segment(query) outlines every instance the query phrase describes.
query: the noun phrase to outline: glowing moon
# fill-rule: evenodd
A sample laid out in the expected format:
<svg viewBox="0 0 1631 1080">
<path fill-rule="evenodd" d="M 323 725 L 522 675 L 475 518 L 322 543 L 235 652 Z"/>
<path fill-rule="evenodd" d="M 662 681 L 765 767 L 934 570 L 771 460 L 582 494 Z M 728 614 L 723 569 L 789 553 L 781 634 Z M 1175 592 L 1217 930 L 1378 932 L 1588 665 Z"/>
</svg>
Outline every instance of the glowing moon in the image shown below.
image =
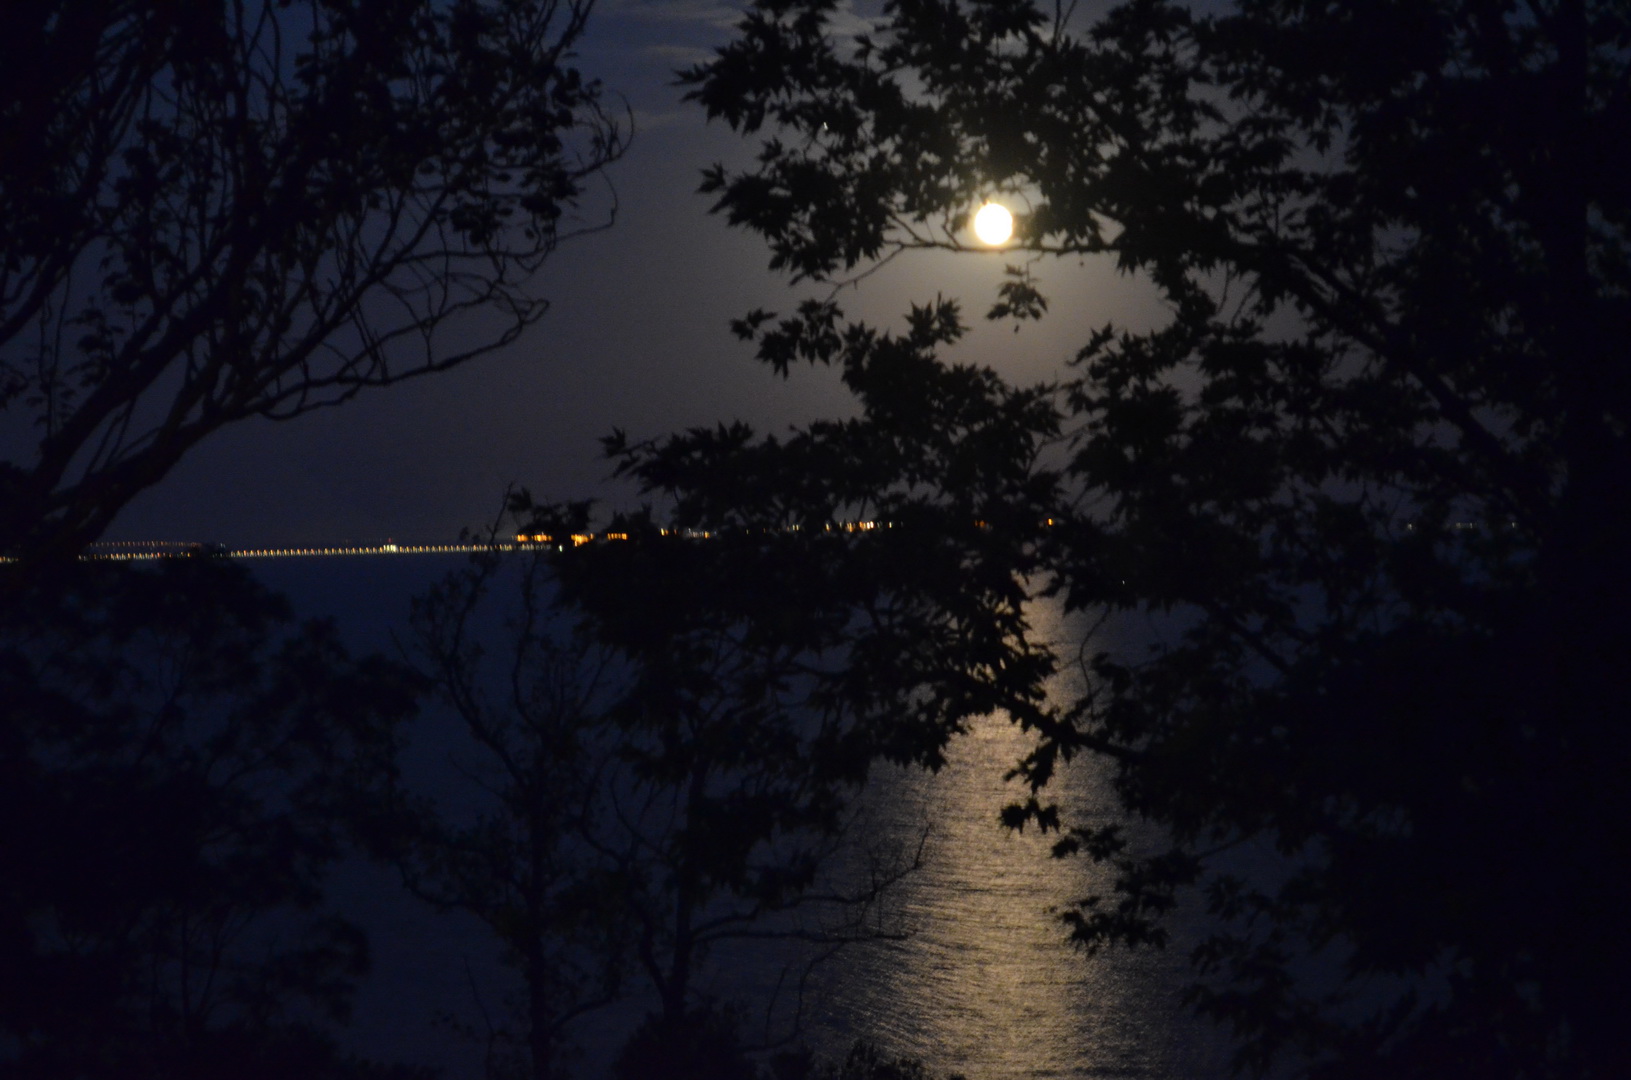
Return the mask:
<svg viewBox="0 0 1631 1080">
<path fill-rule="evenodd" d="M 998 246 L 1008 241 L 1013 234 L 1013 219 L 1011 214 L 1005 207 L 988 201 L 974 214 L 973 227 L 976 236 L 984 243 L 991 246 Z"/>
</svg>

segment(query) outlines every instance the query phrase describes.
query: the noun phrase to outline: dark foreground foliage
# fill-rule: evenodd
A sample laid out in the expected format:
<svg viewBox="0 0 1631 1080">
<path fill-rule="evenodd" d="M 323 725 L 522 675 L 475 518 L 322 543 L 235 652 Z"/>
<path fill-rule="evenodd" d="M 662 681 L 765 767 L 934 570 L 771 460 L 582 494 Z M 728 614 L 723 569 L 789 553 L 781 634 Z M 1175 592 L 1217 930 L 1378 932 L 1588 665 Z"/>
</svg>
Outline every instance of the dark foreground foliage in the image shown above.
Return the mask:
<svg viewBox="0 0 1631 1080">
<path fill-rule="evenodd" d="M 614 1065 L 610 1080 L 941 1080 L 915 1059 L 893 1056 L 867 1040 L 856 1041 L 842 1061 L 822 1061 L 806 1050 L 779 1053 L 759 1065 L 743 1052 L 729 1014 L 704 1009 L 690 1015 L 678 1026 L 654 1017 L 633 1034 Z M 952 1074 L 944 1080 L 965 1080 L 960 1074 Z"/>
<path fill-rule="evenodd" d="M 99 536 L 124 506 L 219 428 L 252 417 L 286 418 L 346 401 L 364 389 L 439 371 L 510 342 L 549 307 L 528 289 L 531 276 L 563 238 L 584 229 L 585 186 L 623 150 L 628 132 L 601 108 L 601 88 L 571 62 L 594 0 L 269 0 L 253 3 L 32 0 L 0 6 L 0 422 L 7 434 L 0 466 L 0 551 L 35 561 L 69 556 Z M 609 206 L 589 211 L 609 224 Z"/>
<path fill-rule="evenodd" d="M 538 1080 L 567 1074 L 579 1017 L 620 1000 L 651 1002 L 655 1014 L 630 1045 L 627 1075 L 656 1075 L 642 1053 L 670 1061 L 739 1058 L 752 1075 L 735 1021 L 712 1009 L 704 990 L 733 945 L 787 963 L 784 993 L 755 1007 L 766 1017 L 753 1042 L 786 1041 L 799 1020 L 802 969 L 842 946 L 901 934 L 880 911 L 890 885 L 915 867 L 915 851 L 888 851 L 857 826 L 854 799 L 889 727 L 831 684 L 824 671 L 848 669 L 844 623 L 826 624 L 814 600 L 778 547 L 660 535 L 647 521 L 623 521 L 612 530 L 626 539 L 555 551 L 552 544 L 517 553 L 483 552 L 414 603 L 414 655 L 438 704 L 468 739 L 449 764 L 471 778 L 469 805 L 456 815 L 425 801 L 409 806 L 385 849 L 415 892 L 438 907 L 472 913 L 490 930 L 521 978 L 514 1008 L 493 1021 L 489 1060 Z M 522 495 L 513 506 L 524 534 L 566 536 L 586 528 L 572 508 L 537 507 Z"/>
<path fill-rule="evenodd" d="M 836 559 L 859 596 L 927 598 L 926 616 L 886 641 L 916 747 L 956 734 L 956 710 L 925 717 L 916 706 L 940 693 L 1008 712 L 1039 735 L 1023 770 L 1039 794 L 1008 821 L 1061 829 L 1060 854 L 1083 851 L 1118 868 L 1114 894 L 1085 899 L 1069 921 L 1080 945 L 1164 941 L 1163 918 L 1177 901 L 1205 906 L 1215 931 L 1195 949 L 1194 1005 L 1235 1028 L 1241 1068 L 1262 1073 L 1280 1062 L 1315 1076 L 1617 1076 L 1629 1064 L 1617 1012 L 1631 992 L 1630 892 L 1615 868 L 1631 847 L 1631 692 L 1623 673 L 1631 579 L 1619 564 L 1631 544 L 1631 389 L 1624 360 L 1631 200 L 1617 146 L 1631 114 L 1631 17 L 1615 3 L 1244 1 L 1218 8 L 1135 0 L 1091 18 L 1018 0 L 898 0 L 862 35 L 841 28 L 830 0 L 761 0 L 714 60 L 684 75 L 707 112 L 761 143 L 754 163 L 705 178 L 723 214 L 766 237 L 776 266 L 828 283 L 909 249 L 969 250 L 966 216 L 987 196 L 1019 210 L 1012 269 L 992 317 L 1042 318 L 1047 257 L 1107 258 L 1160 293 L 1169 316 L 1153 327 L 1101 326 L 1054 384 L 1016 390 L 989 369 L 946 362 L 961 327 L 949 302 L 914 311 L 903 335 L 848 323 L 834 300 L 810 300 L 788 319 L 755 311 L 737 326 L 779 373 L 805 362 L 838 365 L 863 414 L 774 439 L 734 427 L 612 447 L 623 468 L 695 526 L 775 532 L 853 517 L 886 520 L 911 539 L 911 558 L 889 559 L 890 540 L 864 536 Z M 1152 613 L 1168 631 L 1153 652 L 1119 650 L 1108 635 L 1079 642 L 1087 690 L 1073 701 L 1044 702 L 1039 683 L 1055 661 L 1029 640 L 1019 588 L 1054 595 L 1089 617 Z M 1121 828 L 1074 829 L 1045 803 L 1055 767 L 1084 752 L 1111 756 L 1125 813 L 1163 825 L 1167 845 L 1139 849 Z M 956 629 L 969 651 L 933 653 L 935 625 Z M 851 688 L 877 677 L 870 653 L 854 658 Z M 972 588 L 920 590 L 960 572 Z"/>
<path fill-rule="evenodd" d="M 291 626 L 287 606 L 232 566 L 203 558 L 167 560 L 153 568 L 81 563 L 67 578 L 36 586 L 0 629 L 0 954 L 0 1075 L 11 1077 L 152 1078 L 406 1076 L 349 1060 L 325 1033 L 348 1015 L 351 992 L 369 964 L 363 930 L 324 910 L 324 873 L 346 849 L 347 826 L 372 815 L 393 778 L 398 726 L 414 707 L 413 684 L 391 664 L 349 659 L 330 625 Z"/>
</svg>

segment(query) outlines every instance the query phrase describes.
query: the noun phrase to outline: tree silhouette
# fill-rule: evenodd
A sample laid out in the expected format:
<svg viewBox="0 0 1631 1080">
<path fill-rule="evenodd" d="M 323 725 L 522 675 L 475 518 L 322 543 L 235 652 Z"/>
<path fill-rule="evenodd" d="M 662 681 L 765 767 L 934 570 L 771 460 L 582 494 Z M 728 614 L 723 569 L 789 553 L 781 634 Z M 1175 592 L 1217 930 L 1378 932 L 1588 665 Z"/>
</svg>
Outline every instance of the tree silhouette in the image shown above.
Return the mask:
<svg viewBox="0 0 1631 1080">
<path fill-rule="evenodd" d="M 871 850 L 853 831 L 853 804 L 872 761 L 883 753 L 870 717 L 828 686 L 829 647 L 844 644 L 800 597 L 816 580 L 799 581 L 799 565 L 782 560 L 772 537 L 743 535 L 698 538 L 662 533 L 644 516 L 614 520 L 607 541 L 574 547 L 556 557 L 560 612 L 617 660 L 623 686 L 604 716 L 615 766 L 601 795 L 608 820 L 592 841 L 618 869 L 631 956 L 655 993 L 654 1034 L 677 1049 L 722 1020 L 699 991 L 708 962 L 733 941 L 804 942 L 828 954 L 841 946 L 895 934 L 880 916 L 880 900 L 895 881 L 916 867 L 914 853 Z M 840 880 L 834 872 L 851 856 L 865 857 L 867 873 Z M 552 508 L 526 508 L 546 521 L 559 518 Z M 766 1001 L 765 1029 L 775 1020 Z"/>
<path fill-rule="evenodd" d="M 349 1075 L 367 1070 L 334 1050 L 324 1026 L 341 1018 L 367 950 L 358 928 L 318 916 L 323 869 L 338 856 L 347 825 L 383 829 L 396 724 L 412 707 L 413 681 L 388 663 L 347 659 L 329 627 L 283 633 L 280 603 L 207 559 L 179 561 L 147 574 L 72 561 L 128 503 L 219 427 L 251 417 L 286 418 L 346 401 L 363 389 L 445 369 L 511 342 L 547 309 L 528 279 L 565 238 L 609 223 L 615 200 L 597 204 L 587 187 L 623 150 L 627 132 L 571 60 L 594 0 L 253 0 L 249 3 L 33 0 L 0 8 L 0 552 L 0 909 L 6 983 L 0 1002 L 0 1068 L 22 1076 Z"/>
<path fill-rule="evenodd" d="M 512 341 L 548 307 L 525 288 L 531 274 L 565 237 L 590 226 L 576 217 L 588 182 L 621 153 L 627 134 L 602 108 L 600 87 L 570 64 L 593 0 L 311 0 L 238 4 L 113 1 L 88 5 L 57 2 L 7 4 L 0 18 L 0 405 L 12 434 L 0 472 L 0 551 L 29 559 L 73 553 L 96 538 L 133 495 L 156 482 L 211 431 L 251 416 L 285 418 L 347 400 L 361 390 L 448 368 Z"/>
<path fill-rule="evenodd" d="M 899 935 L 880 909 L 888 887 L 915 867 L 914 853 L 873 850 L 854 831 L 853 799 L 880 749 L 871 726 L 821 678 L 821 642 L 838 640 L 787 591 L 799 571 L 754 537 L 720 541 L 664 534 L 642 519 L 624 519 L 610 529 L 617 539 L 516 553 L 485 552 L 416 602 L 413 624 L 420 667 L 471 739 L 455 763 L 480 789 L 481 810 L 460 821 L 442 808 L 423 806 L 407 822 L 394 855 L 415 892 L 442 908 L 472 912 L 491 929 L 523 978 L 518 1027 L 499 1041 L 521 1052 L 520 1075 L 558 1076 L 576 1017 L 617 1000 L 645 1001 L 653 1012 L 631 1042 L 623 1068 L 648 1077 L 754 1071 L 743 1051 L 733 1002 L 711 1002 L 700 990 L 732 942 L 786 942 L 821 957 L 854 942 Z M 534 505 L 524 493 L 513 504 L 525 535 L 585 535 L 584 509 Z M 797 1028 L 800 988 L 788 987 L 781 1010 L 762 1002 L 768 1039 Z"/>
<path fill-rule="evenodd" d="M 780 372 L 802 361 L 840 364 L 865 411 L 848 427 L 818 425 L 786 441 L 696 432 L 617 450 L 627 471 L 701 523 L 774 511 L 773 484 L 831 506 L 952 507 L 988 526 L 949 520 L 919 541 L 973 560 L 1006 545 L 1011 564 L 932 600 L 974 621 L 989 616 L 998 574 L 1090 614 L 1157 613 L 1167 633 L 1148 655 L 1082 641 L 1083 696 L 1049 708 L 1037 696 L 1046 657 L 1018 671 L 963 662 L 932 672 L 933 685 L 973 687 L 1040 735 L 1022 769 L 1039 796 L 1006 814 L 1010 825 L 1060 826 L 1043 789 L 1057 763 L 1087 751 L 1110 756 L 1124 809 L 1165 827 L 1166 845 L 1138 849 L 1120 829 L 1065 829 L 1059 852 L 1085 851 L 1118 869 L 1114 896 L 1086 898 L 1070 922 L 1080 945 L 1164 940 L 1162 917 L 1184 895 L 1211 915 L 1190 1000 L 1240 1035 L 1239 1066 L 1262 1073 L 1283 1061 L 1311 1075 L 1615 1076 L 1627 1064 L 1613 1004 L 1626 996 L 1631 940 L 1617 914 L 1631 896 L 1601 872 L 1628 844 L 1625 629 L 1631 403 L 1617 345 L 1630 327 L 1627 190 L 1615 143 L 1631 114 L 1630 21 L 1620 5 L 1593 2 L 1324 4 L 1313 0 L 1244 0 L 1217 12 L 1156 0 L 1122 3 L 1089 23 L 1022 0 L 899 0 L 863 35 L 840 34 L 830 0 L 762 0 L 715 59 L 684 75 L 709 114 L 763 140 L 753 164 L 704 176 L 721 212 L 767 238 L 774 266 L 833 283 L 911 249 L 969 250 L 967 215 L 993 194 L 1020 208 L 1011 270 L 991 317 L 1043 317 L 1035 258 L 1103 256 L 1154 284 L 1171 316 L 1152 331 L 1101 328 L 1004 441 L 946 422 L 1020 398 L 993 375 L 935 361 L 960 330 L 949 305 L 913 314 L 918 360 L 883 377 L 902 340 L 845 321 L 835 302 L 810 301 L 788 320 L 755 311 L 737 327 Z M 856 562 L 883 593 L 909 587 L 916 567 Z M 838 433 L 887 452 L 812 455 Z M 1013 654 L 1035 651 L 1018 616 L 1004 625 Z M 1238 851 L 1278 863 L 1243 871 Z"/>
<path fill-rule="evenodd" d="M 412 893 L 443 911 L 467 911 L 486 925 L 521 978 L 521 992 L 510 1017 L 490 1021 L 486 1068 L 490 1076 L 522 1076 L 543 1080 L 568 1074 L 575 1020 L 616 1000 L 623 991 L 629 940 L 618 869 L 584 840 L 602 826 L 610 738 L 605 713 L 615 686 L 615 665 L 581 636 L 563 629 L 551 606 L 549 563 L 537 553 L 507 558 L 495 549 L 473 554 L 470 565 L 415 599 L 411 621 L 412 654 L 433 695 L 468 738 L 447 764 L 472 782 L 465 806 L 455 811 L 421 798 L 405 809 L 384 850 Z"/>
<path fill-rule="evenodd" d="M 392 782 L 398 727 L 416 705 L 409 674 L 376 658 L 354 662 L 340 646 L 330 624 L 291 627 L 286 604 L 252 583 L 245 572 L 214 559 L 168 559 L 155 568 L 86 563 L 13 615 L 0 636 L 0 697 L 7 706 L 0 732 L 0 958 L 0 1074 L 18 1077 L 187 1077 L 376 1075 L 335 1050 L 327 1029 L 347 1015 L 353 983 L 368 967 L 362 930 L 323 909 L 324 872 L 346 849 L 347 823 L 370 819 Z"/>
</svg>

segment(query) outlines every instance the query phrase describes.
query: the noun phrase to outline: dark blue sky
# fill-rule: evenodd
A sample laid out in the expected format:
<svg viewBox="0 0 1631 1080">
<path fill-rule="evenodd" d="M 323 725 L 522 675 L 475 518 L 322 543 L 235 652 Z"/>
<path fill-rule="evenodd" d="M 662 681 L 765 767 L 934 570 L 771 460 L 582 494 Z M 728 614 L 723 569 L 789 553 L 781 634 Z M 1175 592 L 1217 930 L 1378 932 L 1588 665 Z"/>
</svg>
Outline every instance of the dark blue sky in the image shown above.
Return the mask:
<svg viewBox="0 0 1631 1080">
<path fill-rule="evenodd" d="M 534 284 L 552 310 L 514 346 L 457 370 L 392 387 L 291 422 L 245 422 L 216 434 L 122 514 L 108 538 L 212 540 L 233 544 L 448 538 L 494 517 L 507 483 L 523 484 L 545 498 L 599 497 L 614 506 L 638 505 L 635 492 L 610 482 L 597 440 L 617 426 L 639 436 L 738 418 L 772 430 L 851 407 L 832 373 L 805 370 L 784 381 L 751 362 L 750 348 L 729 335 L 727 321 L 756 306 L 785 311 L 814 287 L 790 290 L 784 278 L 766 271 L 768 254 L 754 236 L 728 228 L 696 191 L 700 168 L 716 160 L 744 160 L 751 149 L 682 100 L 671 73 L 726 41 L 740 5 L 719 0 L 600 0 L 582 51 L 582 67 L 628 99 L 637 120 L 633 146 L 609 174 L 621 206 L 613 228 L 563 244 Z M 985 362 L 1020 380 L 1047 378 L 1081 343 L 1089 324 L 1143 322 L 1152 317 L 1144 291 L 1105 265 L 1041 267 L 1055 314 L 1015 336 L 1011 326 L 982 325 L 958 350 L 958 358 Z M 851 314 L 897 325 L 908 304 L 942 294 L 963 298 L 966 313 L 983 313 L 994 297 L 1004 259 L 994 255 L 903 257 L 843 297 Z"/>
</svg>

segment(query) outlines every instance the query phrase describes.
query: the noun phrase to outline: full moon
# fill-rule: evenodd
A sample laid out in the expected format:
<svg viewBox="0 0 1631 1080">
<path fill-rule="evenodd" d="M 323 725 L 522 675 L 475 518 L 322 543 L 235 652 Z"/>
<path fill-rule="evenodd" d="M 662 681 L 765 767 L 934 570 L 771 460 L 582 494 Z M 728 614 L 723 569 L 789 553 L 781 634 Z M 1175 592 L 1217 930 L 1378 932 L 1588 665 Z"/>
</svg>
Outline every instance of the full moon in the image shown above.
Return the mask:
<svg viewBox="0 0 1631 1080">
<path fill-rule="evenodd" d="M 1013 219 L 1011 213 L 1004 207 L 995 203 L 987 202 L 975 213 L 973 221 L 973 229 L 978 238 L 987 245 L 996 246 L 1003 244 L 1013 235 Z"/>
</svg>

